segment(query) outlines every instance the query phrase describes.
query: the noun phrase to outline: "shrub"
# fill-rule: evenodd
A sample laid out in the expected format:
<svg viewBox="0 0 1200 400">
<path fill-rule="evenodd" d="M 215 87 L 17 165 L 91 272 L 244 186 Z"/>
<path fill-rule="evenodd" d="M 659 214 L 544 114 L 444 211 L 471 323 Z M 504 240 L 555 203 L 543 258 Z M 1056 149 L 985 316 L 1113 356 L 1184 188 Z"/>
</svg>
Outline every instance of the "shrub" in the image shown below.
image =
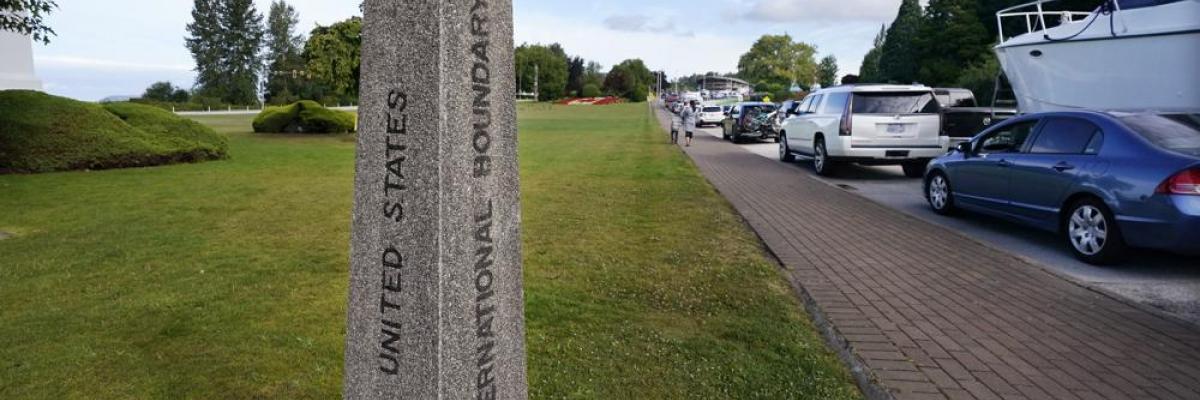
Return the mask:
<svg viewBox="0 0 1200 400">
<path fill-rule="evenodd" d="M 181 162 L 191 162 L 225 158 L 227 146 L 223 137 L 208 128 L 152 107 L 129 104 L 110 104 L 112 110 L 100 105 L 82 102 L 33 91 L 0 91 L 0 172 L 42 172 L 81 169 L 101 169 L 150 166 Z"/>
<path fill-rule="evenodd" d="M 132 126 L 145 132 L 160 138 L 164 141 L 172 143 L 181 148 L 193 147 L 198 159 L 213 159 L 224 158 L 228 150 L 228 140 L 223 136 L 218 134 L 210 128 L 198 122 L 178 116 L 172 113 L 153 106 L 124 102 L 103 104 L 105 109 Z"/>
<path fill-rule="evenodd" d="M 265 108 L 252 122 L 255 133 L 348 133 L 354 131 L 356 124 L 356 116 L 352 113 L 327 108 L 316 102 L 306 100 L 283 106 Z"/>
<path fill-rule="evenodd" d="M 590 83 L 582 87 L 581 93 L 581 97 L 599 97 L 602 93 L 599 87 L 595 84 Z"/>
</svg>

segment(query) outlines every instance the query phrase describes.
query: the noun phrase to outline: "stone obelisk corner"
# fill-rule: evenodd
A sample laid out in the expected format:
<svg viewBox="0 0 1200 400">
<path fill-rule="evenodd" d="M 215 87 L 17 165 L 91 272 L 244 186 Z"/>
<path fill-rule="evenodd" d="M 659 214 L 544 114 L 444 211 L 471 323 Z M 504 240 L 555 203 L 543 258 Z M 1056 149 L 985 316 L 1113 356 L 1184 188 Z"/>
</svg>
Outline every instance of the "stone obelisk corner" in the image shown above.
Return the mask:
<svg viewBox="0 0 1200 400">
<path fill-rule="evenodd" d="M 520 217 L 511 0 L 417 1 L 367 0 L 364 9 L 358 146 L 357 150 L 345 364 L 344 396 L 349 399 L 525 399 L 527 394 L 520 237 Z"/>
</svg>

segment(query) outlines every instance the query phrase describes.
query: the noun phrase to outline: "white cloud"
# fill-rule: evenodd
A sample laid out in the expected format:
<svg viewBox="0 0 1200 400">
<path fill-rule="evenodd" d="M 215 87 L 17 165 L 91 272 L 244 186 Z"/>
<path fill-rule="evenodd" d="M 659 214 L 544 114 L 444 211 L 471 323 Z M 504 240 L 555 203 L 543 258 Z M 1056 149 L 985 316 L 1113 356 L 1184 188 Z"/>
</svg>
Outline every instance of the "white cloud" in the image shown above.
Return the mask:
<svg viewBox="0 0 1200 400">
<path fill-rule="evenodd" d="M 678 32 L 657 32 L 647 29 L 632 29 L 614 30 L 609 23 L 593 23 L 559 18 L 555 16 L 531 13 L 516 15 L 515 34 L 516 43 L 560 43 L 568 53 L 596 61 L 606 66 L 612 66 L 626 59 L 639 58 L 646 62 L 648 67 L 655 70 L 664 70 L 672 77 L 707 71 L 735 71 L 738 57 L 749 48 L 750 42 L 739 37 L 706 33 L 682 34 Z"/>
<path fill-rule="evenodd" d="M 900 5 L 900 0 L 754 0 L 742 8 L 741 17 L 750 20 L 776 22 L 818 21 L 839 20 L 889 20 L 894 18 Z"/>
<path fill-rule="evenodd" d="M 611 30 L 629 32 L 638 32 L 667 33 L 690 37 L 696 34 L 692 31 L 683 31 L 678 29 L 675 22 L 668 20 L 662 20 L 656 21 L 649 16 L 632 14 L 624 14 L 610 16 L 604 20 L 604 25 Z"/>
<path fill-rule="evenodd" d="M 34 60 L 39 67 L 54 68 L 74 68 L 98 71 L 164 71 L 183 72 L 190 71 L 193 67 L 187 64 L 158 64 L 89 58 L 85 57 L 50 55 L 37 55 Z"/>
</svg>

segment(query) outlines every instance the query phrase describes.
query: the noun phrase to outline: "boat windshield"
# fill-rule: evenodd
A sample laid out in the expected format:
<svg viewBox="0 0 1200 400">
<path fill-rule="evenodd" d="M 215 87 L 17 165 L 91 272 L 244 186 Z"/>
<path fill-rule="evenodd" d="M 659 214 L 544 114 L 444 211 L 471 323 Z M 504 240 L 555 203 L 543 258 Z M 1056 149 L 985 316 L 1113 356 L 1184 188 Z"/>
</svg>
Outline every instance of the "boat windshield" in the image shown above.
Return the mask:
<svg viewBox="0 0 1200 400">
<path fill-rule="evenodd" d="M 1145 114 L 1134 114 L 1118 117 L 1135 131 L 1159 147 L 1181 153 L 1194 156 L 1200 156 L 1200 113 L 1149 113 Z"/>
</svg>

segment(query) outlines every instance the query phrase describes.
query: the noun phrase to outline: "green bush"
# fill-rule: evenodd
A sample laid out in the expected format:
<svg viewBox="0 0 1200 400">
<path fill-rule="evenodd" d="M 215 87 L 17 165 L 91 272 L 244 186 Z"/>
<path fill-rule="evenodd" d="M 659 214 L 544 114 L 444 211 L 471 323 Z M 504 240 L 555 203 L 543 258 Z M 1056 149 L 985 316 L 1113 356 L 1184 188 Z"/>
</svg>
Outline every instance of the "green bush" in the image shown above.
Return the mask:
<svg viewBox="0 0 1200 400">
<path fill-rule="evenodd" d="M 356 118 L 355 114 L 327 108 L 316 102 L 306 100 L 283 106 L 265 108 L 252 122 L 254 131 L 258 133 L 348 133 L 354 131 L 356 124 Z"/>
<path fill-rule="evenodd" d="M 587 84 L 582 87 L 581 93 L 581 97 L 600 97 L 602 94 L 601 90 L 598 85 L 594 84 Z"/>
<path fill-rule="evenodd" d="M 210 129 L 153 107 L 130 104 L 110 104 L 111 108 L 32 91 L 0 91 L 0 172 L 42 172 L 81 169 L 102 169 L 149 166 L 225 158 L 227 149 L 224 138 Z"/>
<path fill-rule="evenodd" d="M 198 122 L 177 116 L 173 113 L 152 106 L 125 102 L 120 103 L 109 103 L 102 105 L 105 109 L 132 126 L 172 144 L 179 148 L 195 147 L 194 152 L 201 155 L 200 159 L 215 159 L 224 158 L 228 150 L 228 140 L 223 136 L 218 134 L 208 127 Z"/>
</svg>

